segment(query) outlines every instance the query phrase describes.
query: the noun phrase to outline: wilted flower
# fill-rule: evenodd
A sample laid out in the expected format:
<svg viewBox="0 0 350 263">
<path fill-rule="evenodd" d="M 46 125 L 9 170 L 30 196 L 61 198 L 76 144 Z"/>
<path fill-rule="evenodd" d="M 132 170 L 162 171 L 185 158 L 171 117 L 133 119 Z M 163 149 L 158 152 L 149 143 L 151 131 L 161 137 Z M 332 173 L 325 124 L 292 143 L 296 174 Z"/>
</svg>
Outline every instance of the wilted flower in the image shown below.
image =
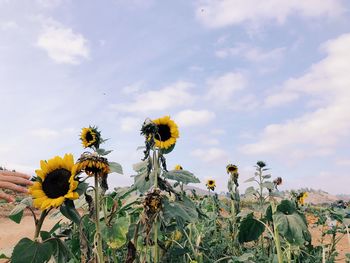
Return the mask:
<svg viewBox="0 0 350 263">
<path fill-rule="evenodd" d="M 92 176 L 98 175 L 99 176 L 104 176 L 111 172 L 110 171 L 109 164 L 107 159 L 96 154 L 88 153 L 83 153 L 77 162 L 77 169 L 80 173 L 80 171 L 84 171 L 87 175 Z"/>
</svg>

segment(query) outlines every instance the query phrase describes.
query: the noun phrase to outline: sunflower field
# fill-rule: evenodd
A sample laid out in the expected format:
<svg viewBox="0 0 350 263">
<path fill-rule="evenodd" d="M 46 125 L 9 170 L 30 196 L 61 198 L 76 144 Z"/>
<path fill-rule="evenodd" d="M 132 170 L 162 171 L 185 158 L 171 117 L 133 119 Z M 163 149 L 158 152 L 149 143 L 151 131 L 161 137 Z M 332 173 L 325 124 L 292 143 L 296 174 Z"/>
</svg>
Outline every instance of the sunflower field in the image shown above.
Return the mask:
<svg viewBox="0 0 350 263">
<path fill-rule="evenodd" d="M 123 174 L 122 165 L 107 158 L 110 151 L 100 147 L 106 142 L 97 127 L 91 126 L 82 129 L 80 137 L 84 150 L 77 160 L 70 154 L 40 161 L 40 168 L 36 170 L 35 182 L 29 189 L 30 196 L 21 200 L 8 217 L 20 225 L 25 210 L 29 210 L 34 218 L 33 237 L 20 239 L 10 255 L 1 254 L 0 258 L 13 263 L 72 262 L 119 262 L 134 263 L 182 262 L 186 263 L 247 262 L 293 262 L 297 263 L 328 262 L 350 262 L 349 208 L 343 207 L 313 207 L 305 204 L 306 192 L 293 192 L 287 197 L 281 194 L 277 188 L 283 183 L 280 177 L 272 179 L 265 162 L 259 161 L 255 164 L 256 172 L 246 181 L 256 185 L 247 188 L 244 194 L 248 199 L 241 200 L 239 169 L 238 164 L 228 164 L 226 168 L 227 176 L 227 194 L 223 196 L 215 193 L 216 182 L 212 178 L 206 182 L 207 194 L 200 194 L 186 185 L 200 183 L 199 179 L 192 173 L 179 165 L 173 168 L 167 167 L 167 154 L 175 150 L 175 146 L 179 136 L 178 125 L 168 116 L 153 120 L 146 119 L 141 128 L 141 134 L 144 138 L 144 145 L 138 148 L 143 151 L 143 158 L 133 166 L 134 173 L 134 183 L 129 187 L 119 187 L 109 190 L 108 177 L 111 173 Z M 337 250 L 337 243 L 344 237 L 348 240 L 348 253 L 340 255 Z M 312 227 L 321 229 L 321 241 L 317 243 L 313 242 L 310 230 Z M 48 219 L 57 219 L 57 223 L 48 231 L 42 230 L 43 223 Z"/>
</svg>

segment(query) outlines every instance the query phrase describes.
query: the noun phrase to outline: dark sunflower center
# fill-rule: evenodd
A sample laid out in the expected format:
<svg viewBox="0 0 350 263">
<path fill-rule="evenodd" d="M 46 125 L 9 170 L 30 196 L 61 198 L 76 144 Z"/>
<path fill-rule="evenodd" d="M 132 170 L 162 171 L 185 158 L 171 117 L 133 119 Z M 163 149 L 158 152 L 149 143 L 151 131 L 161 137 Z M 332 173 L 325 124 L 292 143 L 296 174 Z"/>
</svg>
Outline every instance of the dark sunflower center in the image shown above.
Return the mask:
<svg viewBox="0 0 350 263">
<path fill-rule="evenodd" d="M 89 130 L 86 135 L 86 138 L 87 142 L 90 142 L 94 140 L 94 137 L 93 132 L 92 134 Z"/>
<path fill-rule="evenodd" d="M 171 134 L 170 127 L 168 125 L 160 124 L 161 125 L 157 125 L 158 129 L 158 133 L 155 136 L 156 139 L 160 141 L 166 141 L 171 138 Z"/>
<path fill-rule="evenodd" d="M 228 170 L 233 172 L 234 171 L 237 169 L 234 167 L 229 167 Z"/>
<path fill-rule="evenodd" d="M 57 198 L 63 196 L 68 192 L 70 184 L 69 183 L 69 179 L 71 176 L 71 172 L 65 169 L 61 168 L 53 171 L 48 174 L 42 184 L 42 188 L 46 195 L 50 198 Z"/>
<path fill-rule="evenodd" d="M 209 181 L 209 185 L 213 185 L 215 183 L 213 181 Z"/>
</svg>

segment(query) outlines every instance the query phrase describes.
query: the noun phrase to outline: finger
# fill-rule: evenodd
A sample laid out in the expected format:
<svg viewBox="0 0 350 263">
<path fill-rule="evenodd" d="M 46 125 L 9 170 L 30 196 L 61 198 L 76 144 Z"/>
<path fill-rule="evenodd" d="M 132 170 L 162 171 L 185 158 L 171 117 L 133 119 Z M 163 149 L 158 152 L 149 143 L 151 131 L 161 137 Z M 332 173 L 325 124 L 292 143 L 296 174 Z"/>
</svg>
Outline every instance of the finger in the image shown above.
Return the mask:
<svg viewBox="0 0 350 263">
<path fill-rule="evenodd" d="M 26 179 L 30 179 L 31 177 L 32 176 L 23 173 L 17 172 L 5 171 L 1 171 L 0 174 L 7 176 L 21 177 Z"/>
<path fill-rule="evenodd" d="M 7 201 L 8 202 L 14 202 L 15 200 L 12 196 L 2 192 L 0 192 L 0 199 L 3 199 Z"/>
<path fill-rule="evenodd" d="M 0 188 L 3 188 L 11 190 L 18 191 L 16 192 L 28 193 L 28 189 L 24 187 L 8 182 L 3 181 L 1 182 L 0 180 Z"/>
<path fill-rule="evenodd" d="M 16 184 L 25 185 L 31 185 L 34 183 L 32 182 L 27 179 L 21 177 L 11 176 L 4 176 L 0 175 L 0 181 L 4 181 L 9 182 Z"/>
</svg>

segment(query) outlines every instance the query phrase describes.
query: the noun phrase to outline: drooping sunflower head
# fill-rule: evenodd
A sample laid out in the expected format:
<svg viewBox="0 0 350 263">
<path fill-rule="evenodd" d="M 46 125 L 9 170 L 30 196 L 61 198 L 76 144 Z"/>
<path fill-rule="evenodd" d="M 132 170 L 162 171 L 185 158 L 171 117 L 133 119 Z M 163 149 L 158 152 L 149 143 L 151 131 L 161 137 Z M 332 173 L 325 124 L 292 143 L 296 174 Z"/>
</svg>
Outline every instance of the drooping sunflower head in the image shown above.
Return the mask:
<svg viewBox="0 0 350 263">
<path fill-rule="evenodd" d="M 81 171 L 85 172 L 88 176 L 104 176 L 110 173 L 110 169 L 109 164 L 107 159 L 96 154 L 91 154 L 93 153 L 86 152 L 81 155 L 77 162 L 77 171 L 81 172 Z"/>
<path fill-rule="evenodd" d="M 182 166 L 178 164 L 178 165 L 175 166 L 174 170 L 183 170 L 183 167 Z"/>
<path fill-rule="evenodd" d="M 94 127 L 89 126 L 88 128 L 82 128 L 80 139 L 84 148 L 92 147 L 99 148 L 99 146 L 101 142 L 101 135 L 97 128 L 97 127 L 92 126 Z"/>
<path fill-rule="evenodd" d="M 282 184 L 282 178 L 280 177 L 278 177 L 272 182 L 276 185 L 274 186 L 278 186 Z"/>
<path fill-rule="evenodd" d="M 164 117 L 153 120 L 157 127 L 157 131 L 155 135 L 155 145 L 164 151 L 167 152 L 171 151 L 174 146 L 175 146 L 176 142 L 179 137 L 179 132 L 177 124 L 172 120 L 171 121 L 170 116 L 164 116 Z"/>
<path fill-rule="evenodd" d="M 228 174 L 236 173 L 238 172 L 238 168 L 237 166 L 232 164 L 228 164 L 226 167 L 226 170 Z"/>
<path fill-rule="evenodd" d="M 55 207 L 58 207 L 67 199 L 73 200 L 79 198 L 79 194 L 75 191 L 78 186 L 78 181 L 74 180 L 76 173 L 76 166 L 72 154 L 67 154 L 62 158 L 57 156 L 47 161 L 41 161 L 40 163 L 41 169 L 36 170 L 37 180 L 29 189 L 30 194 L 33 198 L 33 203 L 34 207 L 44 210 Z"/>
<path fill-rule="evenodd" d="M 215 181 L 216 180 L 210 179 L 208 180 L 207 181 L 206 185 L 208 189 L 209 190 L 210 190 L 214 191 L 216 186 Z"/>
</svg>

